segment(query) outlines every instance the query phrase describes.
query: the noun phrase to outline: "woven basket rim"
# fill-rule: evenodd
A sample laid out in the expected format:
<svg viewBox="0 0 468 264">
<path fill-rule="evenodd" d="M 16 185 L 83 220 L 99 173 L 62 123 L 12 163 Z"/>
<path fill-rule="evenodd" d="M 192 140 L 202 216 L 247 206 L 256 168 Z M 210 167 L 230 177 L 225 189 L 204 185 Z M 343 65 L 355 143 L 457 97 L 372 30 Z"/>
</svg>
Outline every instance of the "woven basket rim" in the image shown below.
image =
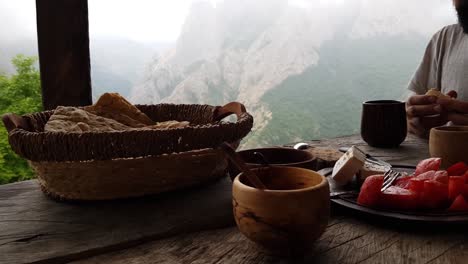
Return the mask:
<svg viewBox="0 0 468 264">
<path fill-rule="evenodd" d="M 181 155 L 191 155 L 195 156 L 198 155 L 202 155 L 210 153 L 213 153 L 214 149 L 210 148 L 206 148 L 202 149 L 196 149 L 188 151 L 177 153 L 165 153 L 158 155 L 143 156 L 135 157 L 123 157 L 116 158 L 109 160 L 90 160 L 68 161 L 30 161 L 38 165 L 38 164 L 45 163 L 43 164 L 50 163 L 60 163 L 65 164 L 82 163 L 87 164 L 97 162 L 106 162 L 115 163 L 124 161 L 135 161 L 149 159 L 156 159 L 164 157 L 168 157 L 172 156 L 174 157 L 178 157 Z"/>
<path fill-rule="evenodd" d="M 239 124 L 249 120 L 252 116 L 247 112 L 241 114 L 241 118 L 240 118 L 235 122 L 225 122 L 221 121 L 199 125 L 189 125 L 184 127 L 170 128 L 159 128 L 146 130 L 142 129 L 127 130 L 115 131 L 95 131 L 75 132 L 41 131 L 31 131 L 21 128 L 16 128 L 21 132 L 31 134 L 44 134 L 60 136 L 64 136 L 76 134 L 83 135 L 104 134 L 120 134 L 140 132 L 151 132 L 158 133 L 159 131 L 176 130 L 185 130 L 202 128 L 223 127 L 230 124 Z M 207 106 L 216 107 L 211 105 L 192 104 L 155 104 L 155 105 L 166 106 Z M 53 114 L 54 110 L 48 110 L 46 111 L 36 112 L 38 113 Z M 143 105 L 134 105 L 138 108 L 140 107 L 155 106 L 152 105 L 145 104 Z M 27 114 L 22 116 L 31 118 L 32 114 Z M 175 120 L 178 121 L 186 121 L 184 120 Z M 82 107 L 76 107 L 79 108 L 84 108 Z"/>
<path fill-rule="evenodd" d="M 223 142 L 233 143 L 239 141 L 249 133 L 253 126 L 253 117 L 247 112 L 240 113 L 236 122 L 213 122 L 214 111 L 220 106 L 193 104 L 157 104 L 153 105 L 135 105 L 139 108 L 144 108 L 148 111 L 163 111 L 167 108 L 174 109 L 201 111 L 199 115 L 204 117 L 205 123 L 179 128 L 122 131 L 73 133 L 59 132 L 30 131 L 22 128 L 15 128 L 9 132 L 9 138 L 10 144 L 15 152 L 22 157 L 32 161 L 75 161 L 98 160 L 109 160 L 119 158 L 129 158 L 155 156 L 163 154 L 181 153 L 194 150 L 215 148 Z M 43 126 L 54 112 L 49 110 L 22 116 L 30 123 L 30 129 L 34 128 L 34 123 L 40 123 L 39 127 Z M 197 112 L 191 114 L 195 116 Z"/>
<path fill-rule="evenodd" d="M 222 121 L 210 123 L 199 125 L 192 125 L 190 124 L 184 127 L 168 128 L 156 128 L 148 130 L 138 129 L 123 131 L 103 131 L 95 132 L 97 131 L 74 132 L 64 132 L 50 131 L 46 132 L 42 131 L 30 131 L 20 128 L 16 129 L 22 130 L 28 133 L 47 133 L 59 135 L 76 134 L 115 134 L 131 132 L 140 131 L 153 131 L 155 132 L 163 130 L 180 130 L 194 128 L 210 127 L 223 126 L 223 124 L 232 123 L 238 123 L 242 122 L 246 118 L 248 118 L 249 113 L 245 112 L 247 113 L 242 113 L 241 118 L 234 122 L 222 122 Z M 156 104 L 152 105 L 146 104 L 135 104 L 136 108 L 153 106 L 157 105 L 162 106 L 197 106 L 202 107 L 206 106 L 215 108 L 216 106 L 209 105 L 195 104 L 181 104 L 164 103 L 160 104 Z M 54 110 L 45 110 L 47 111 L 36 112 L 41 113 L 53 114 Z M 33 114 L 26 114 L 22 117 L 31 117 Z M 84 107 L 78 107 L 76 108 L 84 109 Z M 174 120 L 177 121 L 186 121 L 184 120 Z"/>
<path fill-rule="evenodd" d="M 140 132 L 157 133 L 160 131 L 172 131 L 193 129 L 204 128 L 211 128 L 222 127 L 226 124 L 234 124 L 240 122 L 231 123 L 233 122 L 224 122 L 220 121 L 222 122 L 201 125 L 197 125 L 193 126 L 192 125 L 188 125 L 184 127 L 170 128 L 162 128 L 146 129 L 148 130 L 143 129 L 139 129 L 120 131 L 103 131 L 95 132 L 97 131 L 74 132 L 50 131 L 44 132 L 46 131 L 29 131 L 21 128 L 17 128 L 11 132 L 19 133 L 18 132 L 29 134 L 47 134 L 53 136 L 82 135 L 91 135 L 95 134 L 97 135 L 104 134 L 102 135 L 108 134 L 106 135 L 118 134 L 135 133 Z M 24 115 L 27 116 L 29 115 Z"/>
</svg>

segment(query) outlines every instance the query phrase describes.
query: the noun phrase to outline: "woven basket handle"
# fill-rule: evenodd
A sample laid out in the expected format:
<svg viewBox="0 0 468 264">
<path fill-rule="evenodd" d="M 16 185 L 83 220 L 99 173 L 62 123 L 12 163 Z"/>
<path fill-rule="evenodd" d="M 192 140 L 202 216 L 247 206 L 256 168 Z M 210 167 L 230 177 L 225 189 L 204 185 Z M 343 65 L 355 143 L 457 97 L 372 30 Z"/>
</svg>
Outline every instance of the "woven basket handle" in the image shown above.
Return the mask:
<svg viewBox="0 0 468 264">
<path fill-rule="evenodd" d="M 242 115 L 242 114 L 247 112 L 245 107 L 243 104 L 236 102 L 232 102 L 223 106 L 219 106 L 214 109 L 213 116 L 213 121 L 220 121 L 226 117 L 232 115 L 232 114 L 236 114 L 237 118 L 240 119 Z"/>
<path fill-rule="evenodd" d="M 8 132 L 10 132 L 15 129 L 19 129 L 30 130 L 28 129 L 29 127 L 27 121 L 22 117 L 18 115 L 10 113 L 2 116 L 2 120 Z"/>
</svg>

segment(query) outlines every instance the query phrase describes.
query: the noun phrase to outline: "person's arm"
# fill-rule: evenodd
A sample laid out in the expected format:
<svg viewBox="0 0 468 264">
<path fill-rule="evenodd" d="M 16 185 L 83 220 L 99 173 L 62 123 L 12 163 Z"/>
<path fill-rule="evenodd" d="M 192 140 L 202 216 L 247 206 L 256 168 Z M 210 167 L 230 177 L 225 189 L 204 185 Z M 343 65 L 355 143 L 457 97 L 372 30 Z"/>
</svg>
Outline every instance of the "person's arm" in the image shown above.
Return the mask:
<svg viewBox="0 0 468 264">
<path fill-rule="evenodd" d="M 408 85 L 408 90 L 418 95 L 424 95 L 429 89 L 433 88 L 437 88 L 440 90 L 437 79 L 437 66 L 438 68 L 437 57 L 438 50 L 437 48 L 439 40 L 439 32 L 432 37 L 432 38 L 428 44 L 425 51 L 422 59 L 418 67 L 414 73 Z"/>
<path fill-rule="evenodd" d="M 442 116 L 440 107 L 437 107 L 437 97 L 431 96 L 426 96 L 425 93 L 431 88 L 440 88 L 437 84 L 437 60 L 438 48 L 440 40 L 440 31 L 433 36 L 426 49 L 422 60 L 407 88 L 414 93 L 407 100 L 407 109 L 408 132 L 424 138 L 428 138 L 430 129 L 434 127 L 443 125 L 448 122 L 443 114 Z"/>
</svg>

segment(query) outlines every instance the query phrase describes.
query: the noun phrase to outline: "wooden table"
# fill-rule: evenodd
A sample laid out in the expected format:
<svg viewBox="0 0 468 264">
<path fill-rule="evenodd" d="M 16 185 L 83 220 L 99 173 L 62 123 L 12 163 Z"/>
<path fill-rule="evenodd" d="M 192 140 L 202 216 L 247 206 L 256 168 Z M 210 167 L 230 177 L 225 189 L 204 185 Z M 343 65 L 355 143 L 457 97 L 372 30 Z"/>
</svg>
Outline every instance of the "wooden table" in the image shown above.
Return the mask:
<svg viewBox="0 0 468 264">
<path fill-rule="evenodd" d="M 390 221 L 379 218 L 372 218 L 338 207 L 332 207 L 332 217 L 327 229 L 308 256 L 295 260 L 281 258 L 265 254 L 240 234 L 233 224 L 230 203 L 230 181 L 222 180 L 201 189 L 196 189 L 150 198 L 108 203 L 88 204 L 70 204 L 51 201 L 41 195 L 34 180 L 0 187 L 0 263 L 22 263 L 27 262 L 60 263 L 68 261 L 77 263 L 292 263 L 468 263 L 468 225 L 429 225 Z M 427 141 L 411 137 L 398 149 L 387 150 L 370 148 L 362 142 L 357 135 L 335 139 L 309 142 L 314 146 L 338 148 L 342 146 L 359 145 L 374 156 L 384 159 L 394 164 L 415 165 L 417 161 L 428 156 Z"/>
</svg>

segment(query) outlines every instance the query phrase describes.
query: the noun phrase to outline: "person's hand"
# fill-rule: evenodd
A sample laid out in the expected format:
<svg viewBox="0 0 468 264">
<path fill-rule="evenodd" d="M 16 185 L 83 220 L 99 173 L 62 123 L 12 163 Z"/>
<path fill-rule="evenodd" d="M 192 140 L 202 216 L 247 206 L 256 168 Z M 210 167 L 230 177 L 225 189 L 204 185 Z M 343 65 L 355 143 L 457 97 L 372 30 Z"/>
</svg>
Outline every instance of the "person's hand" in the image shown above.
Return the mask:
<svg viewBox="0 0 468 264">
<path fill-rule="evenodd" d="M 409 98 L 407 103 L 406 112 L 407 112 L 408 130 L 411 133 L 423 138 L 427 138 L 429 136 L 429 132 L 431 128 L 444 125 L 448 122 L 447 118 L 442 109 L 437 103 L 437 97 L 433 96 L 419 95 L 414 95 Z"/>
<path fill-rule="evenodd" d="M 445 110 L 447 113 L 447 117 L 448 121 L 450 121 L 455 125 L 468 125 L 468 102 L 466 102 L 454 99 L 442 99 L 442 98 L 437 100 L 437 104 L 441 104 L 440 105 L 444 112 Z"/>
</svg>

